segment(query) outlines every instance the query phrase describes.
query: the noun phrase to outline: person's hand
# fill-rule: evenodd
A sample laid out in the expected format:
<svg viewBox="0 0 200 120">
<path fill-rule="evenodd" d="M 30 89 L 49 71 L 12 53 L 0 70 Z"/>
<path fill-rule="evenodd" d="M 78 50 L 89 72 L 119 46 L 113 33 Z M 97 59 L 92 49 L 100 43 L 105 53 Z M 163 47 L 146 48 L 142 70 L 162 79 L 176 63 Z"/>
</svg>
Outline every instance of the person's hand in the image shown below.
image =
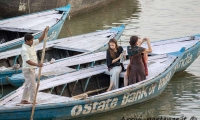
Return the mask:
<svg viewBox="0 0 200 120">
<path fill-rule="evenodd" d="M 43 67 L 43 63 L 39 63 L 38 62 L 37 67 Z"/>
<path fill-rule="evenodd" d="M 126 55 L 126 50 L 124 50 L 123 53 L 123 55 Z"/>
<path fill-rule="evenodd" d="M 149 38 L 143 38 L 142 42 L 143 40 L 143 42 L 150 41 Z"/>
<path fill-rule="evenodd" d="M 124 60 L 126 60 L 126 50 L 124 50 L 123 53 Z"/>
<path fill-rule="evenodd" d="M 142 41 L 142 42 L 146 42 L 147 40 L 147 38 L 143 38 Z"/>
<path fill-rule="evenodd" d="M 49 26 L 48 26 L 43 30 L 46 32 L 50 31 L 49 30 Z"/>
<path fill-rule="evenodd" d="M 119 57 L 120 60 L 122 58 L 124 54 L 122 52 Z"/>
</svg>

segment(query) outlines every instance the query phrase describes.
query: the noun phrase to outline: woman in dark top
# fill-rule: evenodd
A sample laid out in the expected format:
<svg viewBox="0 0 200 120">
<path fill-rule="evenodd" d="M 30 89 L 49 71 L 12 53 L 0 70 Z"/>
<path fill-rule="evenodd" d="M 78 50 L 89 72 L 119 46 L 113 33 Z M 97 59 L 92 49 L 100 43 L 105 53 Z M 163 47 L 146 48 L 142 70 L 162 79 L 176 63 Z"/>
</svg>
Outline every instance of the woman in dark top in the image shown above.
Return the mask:
<svg viewBox="0 0 200 120">
<path fill-rule="evenodd" d="M 108 46 L 109 48 L 107 49 L 106 58 L 108 69 L 110 73 L 110 85 L 108 89 L 106 90 L 109 91 L 113 89 L 117 89 L 118 88 L 119 80 L 119 75 L 122 70 L 122 68 L 120 64 L 120 58 L 121 60 L 124 56 L 123 48 L 122 47 L 117 45 L 117 41 L 114 39 L 110 39 L 109 44 L 108 42 Z"/>
<path fill-rule="evenodd" d="M 128 56 L 130 57 L 130 62 L 127 68 L 126 72 L 124 76 L 124 86 L 130 85 L 140 81 L 145 80 L 147 75 L 148 75 L 148 72 L 146 63 L 144 53 L 148 53 L 152 52 L 152 49 L 150 44 L 150 40 L 147 38 L 145 38 L 141 41 L 144 42 L 146 41 L 148 46 L 148 49 L 146 49 L 142 47 L 140 47 L 140 43 L 141 44 L 138 37 L 137 36 L 133 36 L 130 38 L 130 42 L 129 42 L 131 46 L 128 46 L 127 49 Z"/>
</svg>

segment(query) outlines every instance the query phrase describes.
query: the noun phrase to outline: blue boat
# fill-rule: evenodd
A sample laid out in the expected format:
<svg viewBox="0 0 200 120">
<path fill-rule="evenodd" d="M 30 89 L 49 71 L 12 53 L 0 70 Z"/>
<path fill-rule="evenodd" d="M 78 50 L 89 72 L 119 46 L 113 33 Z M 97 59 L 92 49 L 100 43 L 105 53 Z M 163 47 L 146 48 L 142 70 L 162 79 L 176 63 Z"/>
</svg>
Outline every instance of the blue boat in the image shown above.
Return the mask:
<svg viewBox="0 0 200 120">
<path fill-rule="evenodd" d="M 125 107 L 136 104 L 141 103 L 154 98 L 162 93 L 171 79 L 175 72 L 178 72 L 185 69 L 199 56 L 200 52 L 200 45 L 199 36 L 194 36 L 190 39 L 196 40 L 195 44 L 191 46 L 186 46 L 177 51 L 164 54 L 159 54 L 149 57 L 149 75 L 146 80 L 139 82 L 135 84 L 131 85 L 107 92 L 103 92 L 109 85 L 109 79 L 110 77 L 103 73 L 108 70 L 106 65 L 101 65 L 67 74 L 51 78 L 47 80 L 41 81 L 37 100 L 38 104 L 36 106 L 35 110 L 34 119 L 38 120 L 41 119 L 68 119 L 91 115 L 97 114 Z M 23 92 L 23 86 L 11 93 L 0 100 L 0 119 L 6 120 L 9 119 L 17 119 L 24 120 L 30 118 L 32 105 L 25 105 L 19 104 L 22 92 Z M 94 80 L 94 76 L 100 76 Z M 124 76 L 122 72 L 120 76 Z M 164 41 L 167 43 L 170 41 Z M 158 49 L 157 53 L 160 51 Z M 192 56 L 191 58 L 190 53 Z"/>
<path fill-rule="evenodd" d="M 99 51 L 101 49 L 105 48 L 105 47 L 110 39 L 113 38 L 119 39 L 125 28 L 125 25 L 121 25 L 121 26 L 95 32 L 76 36 L 65 38 L 55 40 L 47 43 L 47 47 L 46 52 L 45 59 L 47 63 L 46 64 L 45 62 L 46 66 L 52 65 L 47 62 L 52 60 L 50 59 L 53 58 L 57 61 L 54 62 L 57 63 L 66 59 L 71 59 L 80 56 L 95 52 L 95 51 Z M 23 75 L 18 73 L 22 72 L 21 68 L 15 69 L 12 68 L 12 66 L 17 64 L 22 65 L 22 60 L 20 55 L 21 51 L 20 47 L 19 49 L 11 50 L 4 52 L 0 53 L 0 64 L 2 64 L 6 67 L 0 67 L 0 83 L 2 83 L 2 85 L 10 84 L 17 87 L 21 86 L 23 83 Z M 42 43 L 36 47 L 38 60 L 38 62 L 41 57 L 41 51 L 43 47 L 43 43 Z M 65 68 L 66 69 L 61 72 L 59 72 L 59 74 L 63 74 L 67 72 L 71 72 L 75 70 L 70 68 L 65 67 Z M 8 78 L 13 75 L 18 78 L 16 80 L 15 78 L 11 80 Z M 76 44 L 77 42 L 82 43 L 80 44 Z M 46 68 L 45 66 L 43 69 Z"/>
<path fill-rule="evenodd" d="M 81 66 L 84 66 L 91 67 L 95 65 L 99 65 L 97 63 L 101 61 L 102 64 L 104 64 L 106 60 L 105 52 L 100 52 L 102 53 L 95 53 L 92 55 L 80 56 L 79 59 L 71 59 L 69 58 L 61 62 L 53 63 L 55 64 L 50 64 L 46 66 L 43 67 L 43 71 L 42 72 L 45 77 L 42 79 L 46 79 L 46 77 L 51 77 L 61 75 L 61 73 L 58 73 L 54 72 L 55 70 L 59 71 L 59 69 L 64 68 L 62 69 L 68 68 L 72 68 L 72 66 L 74 66 L 73 68 L 77 68 Z M 160 55 L 167 53 L 173 52 L 177 51 L 181 49 L 181 47 L 187 49 L 192 46 L 196 44 L 198 41 L 197 37 L 195 38 L 191 36 L 187 36 L 185 37 L 177 38 L 165 40 L 158 41 L 156 42 L 152 42 L 152 45 L 153 51 L 149 56 L 151 59 L 151 56 Z M 12 76 L 7 78 L 7 81 L 12 85 L 16 87 L 20 87 L 23 84 L 24 80 L 23 74 L 17 74 L 17 73 Z M 180 67 L 178 67 L 181 63 L 178 64 L 176 68 L 177 68 L 177 73 L 182 71 L 188 67 L 193 61 L 191 61 L 189 62 L 191 63 L 184 67 L 186 68 Z M 191 56 L 189 53 L 188 55 L 189 58 L 185 59 L 188 60 Z M 147 47 L 145 43 L 143 46 L 143 47 Z M 52 73 L 51 75 L 49 74 L 47 76 L 47 73 Z M 185 61 L 181 60 L 184 62 L 188 62 L 189 61 Z M 166 47 L 165 48 L 165 49 L 162 48 Z M 75 62 L 72 61 L 77 61 Z M 124 49 L 126 49 L 125 47 Z M 195 52 L 194 50 L 193 52 Z M 84 58 L 84 62 L 83 60 Z"/>
<path fill-rule="evenodd" d="M 42 12 L 35 13 L 21 16 L 7 19 L 1 20 L 0 21 L 0 52 L 10 49 L 15 48 L 19 46 L 24 42 L 24 38 L 23 38 L 26 33 L 31 33 L 34 37 L 36 39 L 40 37 L 45 27 L 48 26 L 50 27 L 48 32 L 48 36 L 47 40 L 49 41 L 51 40 L 55 40 L 58 36 L 60 32 L 65 20 L 67 17 L 71 7 L 69 4 L 67 6 L 59 8 Z"/>
</svg>

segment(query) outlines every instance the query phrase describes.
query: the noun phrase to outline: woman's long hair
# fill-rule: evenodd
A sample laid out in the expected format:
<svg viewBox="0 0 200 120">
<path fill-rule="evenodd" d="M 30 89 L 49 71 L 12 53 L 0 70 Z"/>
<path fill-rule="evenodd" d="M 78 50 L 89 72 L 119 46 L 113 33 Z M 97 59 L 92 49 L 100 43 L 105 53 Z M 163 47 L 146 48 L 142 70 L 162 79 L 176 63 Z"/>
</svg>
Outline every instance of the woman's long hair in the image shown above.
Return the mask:
<svg viewBox="0 0 200 120">
<path fill-rule="evenodd" d="M 131 36 L 130 41 L 129 42 L 131 46 L 136 46 L 137 45 L 138 37 L 139 36 Z"/>
<path fill-rule="evenodd" d="M 108 48 L 112 59 L 115 59 L 116 57 L 114 50 L 110 48 L 110 43 L 114 43 L 116 47 L 117 50 L 118 46 L 116 39 L 113 38 L 109 40 L 108 44 Z"/>
</svg>

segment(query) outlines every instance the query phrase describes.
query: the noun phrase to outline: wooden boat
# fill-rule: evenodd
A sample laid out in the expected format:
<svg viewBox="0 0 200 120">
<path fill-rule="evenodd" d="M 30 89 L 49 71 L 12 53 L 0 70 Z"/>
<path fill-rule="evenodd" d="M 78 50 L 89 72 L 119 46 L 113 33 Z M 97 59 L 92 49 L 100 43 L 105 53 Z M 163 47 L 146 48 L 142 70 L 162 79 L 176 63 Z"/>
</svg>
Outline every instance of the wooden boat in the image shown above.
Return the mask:
<svg viewBox="0 0 200 120">
<path fill-rule="evenodd" d="M 108 42 L 111 38 L 115 38 L 118 40 L 122 33 L 125 27 L 124 25 L 120 25 L 122 26 L 112 28 L 107 30 L 104 30 L 86 34 L 76 36 L 72 37 L 64 38 L 53 41 L 48 42 L 47 44 L 47 48 L 45 57 L 46 63 L 44 64 L 48 65 L 51 64 L 47 61 L 50 61 L 53 57 L 56 61 L 54 62 L 56 63 L 63 60 L 79 56 L 88 54 L 99 50 L 106 46 Z M 4 85 L 9 84 L 11 84 L 15 86 L 21 86 L 23 82 L 22 80 L 18 81 L 11 81 L 5 78 L 12 76 L 14 74 L 20 73 L 22 72 L 21 68 L 17 69 L 13 69 L 13 65 L 17 64 L 22 65 L 22 59 L 20 55 L 21 53 L 21 48 L 18 49 L 12 50 L 0 53 L 0 66 L 4 66 L 5 67 L 0 67 L 0 79 L 2 79 L 1 83 Z M 38 60 L 41 58 L 41 51 L 43 47 L 43 43 L 42 43 L 36 47 Z M 64 68 L 62 72 L 59 70 L 61 75 L 61 73 L 71 72 L 75 70 L 75 69 L 70 68 L 66 69 L 67 67 Z M 74 57 L 69 57 L 72 56 Z"/>
<path fill-rule="evenodd" d="M 36 13 L 31 14 L 8 19 L 0 20 L 0 52 L 16 47 L 20 45 L 24 42 L 24 35 L 27 33 L 31 33 L 34 37 L 36 39 L 40 37 L 45 27 L 48 26 L 50 27 L 48 33 L 48 37 L 47 39 L 48 41 L 57 39 L 58 36 L 60 32 L 66 18 L 67 17 L 70 10 L 70 5 L 67 5 L 67 6 L 47 11 Z"/>
<path fill-rule="evenodd" d="M 103 52 L 101 52 L 95 53 L 91 55 L 87 55 L 81 56 L 78 58 L 71 58 L 61 61 L 51 64 L 49 64 L 43 67 L 42 75 L 44 76 L 44 80 L 47 77 L 51 77 L 60 75 L 65 73 L 66 72 L 61 72 L 70 68 L 77 69 L 89 67 L 93 67 L 93 66 L 101 64 L 105 64 L 106 60 L 106 54 L 104 50 Z M 153 49 L 153 53 L 149 54 L 149 58 L 152 55 L 164 54 L 166 53 L 178 51 L 181 47 L 185 47 L 187 48 L 194 45 L 199 41 L 193 37 L 188 36 L 190 37 L 174 38 L 176 39 L 162 40 L 157 42 L 153 42 L 152 45 Z M 20 87 L 23 84 L 24 80 L 23 74 L 14 74 L 13 76 L 8 78 L 7 81 L 11 84 L 16 87 Z M 185 68 L 181 68 L 179 70 L 177 65 L 177 71 L 175 72 L 180 72 L 187 68 L 190 64 Z M 147 47 L 144 43 L 143 47 Z M 191 57 L 191 55 L 188 55 L 188 57 Z M 182 64 L 181 62 L 179 66 Z M 193 62 L 192 60 L 191 63 Z"/>
<path fill-rule="evenodd" d="M 34 119 L 67 119 L 90 115 L 109 111 L 121 108 L 135 104 L 141 103 L 156 97 L 156 96 L 160 95 L 165 88 L 176 71 L 184 69 L 194 61 L 200 53 L 200 45 L 199 36 L 194 36 L 192 40 L 197 40 L 197 42 L 191 46 L 187 46 L 182 48 L 178 51 L 149 57 L 149 75 L 146 80 L 139 82 L 138 83 L 107 92 L 102 93 L 109 85 L 109 77 L 104 74 L 107 69 L 107 65 L 101 65 L 67 74 L 51 78 L 47 80 L 41 81 L 38 96 L 37 103 L 35 110 Z M 30 118 L 31 110 L 32 105 L 25 105 L 19 104 L 20 99 L 23 91 L 23 86 L 6 96 L 0 100 L 0 118 L 5 120 L 8 119 L 19 119 L 21 120 Z M 188 54 L 191 54 L 193 57 L 189 59 Z M 185 59 L 188 62 L 184 62 L 185 67 L 182 64 Z M 124 72 L 119 75 L 123 76 Z M 98 78 L 95 80 L 90 78 Z M 127 64 L 126 60 L 124 64 Z"/>
</svg>

